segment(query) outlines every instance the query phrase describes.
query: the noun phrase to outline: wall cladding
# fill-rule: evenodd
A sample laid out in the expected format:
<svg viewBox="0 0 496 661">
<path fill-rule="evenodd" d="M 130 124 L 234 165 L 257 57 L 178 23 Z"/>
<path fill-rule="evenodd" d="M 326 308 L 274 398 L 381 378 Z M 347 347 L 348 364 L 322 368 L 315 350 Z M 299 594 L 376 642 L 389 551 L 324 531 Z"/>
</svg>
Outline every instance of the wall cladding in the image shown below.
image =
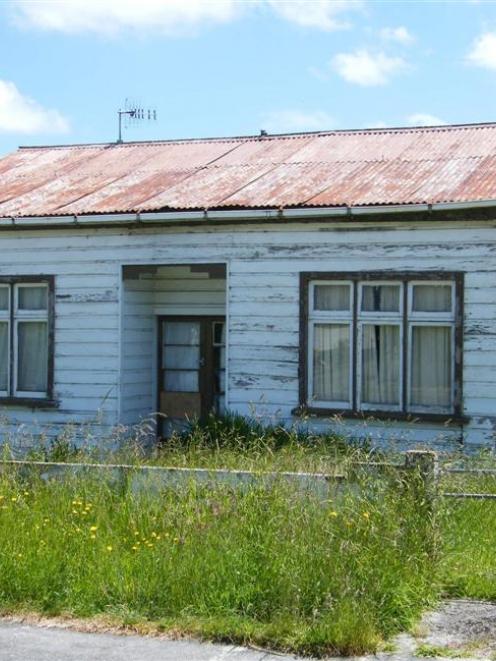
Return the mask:
<svg viewBox="0 0 496 661">
<path fill-rule="evenodd" d="M 407 270 L 465 271 L 464 411 L 472 420 L 463 428 L 425 424 L 412 426 L 376 423 L 364 430 L 362 424 L 314 420 L 304 423 L 320 428 L 338 425 L 342 433 L 371 434 L 377 438 L 390 437 L 409 445 L 424 441 L 457 448 L 460 440 L 473 445 L 493 445 L 496 420 L 496 229 L 490 226 L 448 223 L 374 227 L 354 223 L 352 227 L 321 222 L 302 225 L 233 227 L 146 229 L 107 229 L 23 231 L 0 232 L 0 275 L 52 274 L 56 276 L 55 365 L 55 394 L 59 401 L 59 409 L 30 411 L 22 408 L 0 409 L 7 429 L 24 422 L 30 428 L 34 422 L 55 431 L 68 421 L 91 424 L 102 430 L 116 424 L 122 411 L 121 422 L 133 423 L 148 410 L 155 382 L 149 387 L 147 374 L 154 359 L 148 348 L 153 332 L 149 322 L 156 312 L 156 296 L 146 279 L 121 283 L 121 265 L 134 264 L 155 265 L 228 262 L 228 404 L 234 410 L 266 420 L 292 422 L 291 411 L 298 403 L 298 291 L 300 271 Z M 170 298 L 163 305 L 179 305 L 186 292 L 179 283 L 165 290 Z"/>
</svg>

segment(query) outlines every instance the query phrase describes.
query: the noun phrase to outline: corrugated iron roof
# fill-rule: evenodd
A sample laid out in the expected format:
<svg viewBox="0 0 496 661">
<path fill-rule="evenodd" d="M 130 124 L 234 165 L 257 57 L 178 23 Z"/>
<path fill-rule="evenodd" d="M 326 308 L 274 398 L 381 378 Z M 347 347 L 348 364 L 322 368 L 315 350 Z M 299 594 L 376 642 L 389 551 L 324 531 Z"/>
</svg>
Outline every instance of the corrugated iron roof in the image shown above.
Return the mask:
<svg viewBox="0 0 496 661">
<path fill-rule="evenodd" d="M 348 206 L 428 204 L 496 200 L 496 123 L 420 128 L 376 129 L 227 138 L 112 144 L 24 147 L 0 160 L 0 217 L 51 216 L 215 209 L 258 209 Z"/>
</svg>

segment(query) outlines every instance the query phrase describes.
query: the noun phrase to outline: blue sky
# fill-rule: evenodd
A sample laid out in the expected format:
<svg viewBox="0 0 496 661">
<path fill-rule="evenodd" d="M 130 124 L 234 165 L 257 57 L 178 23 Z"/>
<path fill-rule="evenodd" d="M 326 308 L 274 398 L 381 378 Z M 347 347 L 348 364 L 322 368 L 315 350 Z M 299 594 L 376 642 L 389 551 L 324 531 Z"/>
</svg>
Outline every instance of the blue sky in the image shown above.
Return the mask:
<svg viewBox="0 0 496 661">
<path fill-rule="evenodd" d="M 247 3 L 230 0 L 126 0 L 5 1 L 0 4 L 0 154 L 14 149 L 20 144 L 46 144 L 74 142 L 115 141 L 117 130 L 116 112 L 128 96 L 157 110 L 158 121 L 125 131 L 126 140 L 254 134 L 263 128 L 271 132 L 486 121 L 496 121 L 496 2 L 467 0 L 431 2 L 427 1 L 330 0 L 256 0 Z"/>
</svg>

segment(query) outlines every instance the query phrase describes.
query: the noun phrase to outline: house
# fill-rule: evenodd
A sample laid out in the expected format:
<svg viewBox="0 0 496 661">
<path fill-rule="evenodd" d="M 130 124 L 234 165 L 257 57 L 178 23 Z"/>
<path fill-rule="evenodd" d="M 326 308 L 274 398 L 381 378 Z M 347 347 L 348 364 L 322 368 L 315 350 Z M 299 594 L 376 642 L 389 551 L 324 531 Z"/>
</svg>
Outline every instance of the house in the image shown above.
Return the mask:
<svg viewBox="0 0 496 661">
<path fill-rule="evenodd" d="M 229 138 L 22 148 L 0 160 L 0 413 L 4 434 L 20 425 L 57 434 L 66 423 L 97 425 L 102 435 L 119 424 L 132 426 L 160 410 L 159 433 L 166 435 L 185 418 L 229 410 L 269 422 L 294 423 L 408 445 L 423 443 L 450 448 L 494 446 L 496 419 L 496 124 L 365 130 Z"/>
</svg>

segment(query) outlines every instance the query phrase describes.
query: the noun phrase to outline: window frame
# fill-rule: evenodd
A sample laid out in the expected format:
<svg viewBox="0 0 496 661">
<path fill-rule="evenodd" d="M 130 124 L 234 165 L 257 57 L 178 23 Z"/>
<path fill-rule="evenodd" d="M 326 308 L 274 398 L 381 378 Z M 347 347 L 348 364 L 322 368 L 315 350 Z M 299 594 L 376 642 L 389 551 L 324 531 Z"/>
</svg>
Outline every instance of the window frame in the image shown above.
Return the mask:
<svg viewBox="0 0 496 661">
<path fill-rule="evenodd" d="M 9 294 L 9 310 L 0 312 L 0 322 L 7 321 L 8 325 L 8 391 L 0 391 L 0 406 L 10 405 L 21 406 L 26 406 L 34 408 L 57 406 L 53 398 L 54 370 L 54 325 L 55 321 L 54 308 L 54 294 L 55 280 L 53 275 L 23 275 L 19 276 L 0 276 L 0 287 L 7 286 Z M 18 340 L 16 340 L 19 323 L 34 323 L 43 321 L 47 323 L 47 388 L 45 392 L 22 391 L 17 389 L 18 371 Z M 19 309 L 19 288 L 45 286 L 47 290 L 47 310 L 27 310 Z"/>
<path fill-rule="evenodd" d="M 300 314 L 299 405 L 293 414 L 325 416 L 338 415 L 357 418 L 372 417 L 385 419 L 465 422 L 469 419 L 462 413 L 463 391 L 463 328 L 464 272 L 440 271 L 358 271 L 348 272 L 300 272 Z M 319 311 L 313 313 L 313 292 L 315 284 L 351 283 L 351 321 L 350 362 L 351 406 L 328 402 L 308 402 L 312 385 L 311 374 L 313 368 L 311 328 L 316 323 L 339 323 L 339 317 L 333 312 L 319 316 Z M 437 326 L 448 326 L 452 328 L 452 407 L 449 412 L 434 409 L 410 408 L 411 338 L 412 329 L 414 325 Z M 400 327 L 400 406 L 360 405 L 361 389 L 359 380 L 361 376 L 361 336 L 364 323 L 388 325 L 398 323 Z M 413 311 L 413 285 L 427 283 L 437 285 L 450 284 L 452 288 L 452 312 L 426 313 Z M 394 284 L 400 284 L 400 310 L 396 312 L 360 312 L 363 285 Z"/>
</svg>

